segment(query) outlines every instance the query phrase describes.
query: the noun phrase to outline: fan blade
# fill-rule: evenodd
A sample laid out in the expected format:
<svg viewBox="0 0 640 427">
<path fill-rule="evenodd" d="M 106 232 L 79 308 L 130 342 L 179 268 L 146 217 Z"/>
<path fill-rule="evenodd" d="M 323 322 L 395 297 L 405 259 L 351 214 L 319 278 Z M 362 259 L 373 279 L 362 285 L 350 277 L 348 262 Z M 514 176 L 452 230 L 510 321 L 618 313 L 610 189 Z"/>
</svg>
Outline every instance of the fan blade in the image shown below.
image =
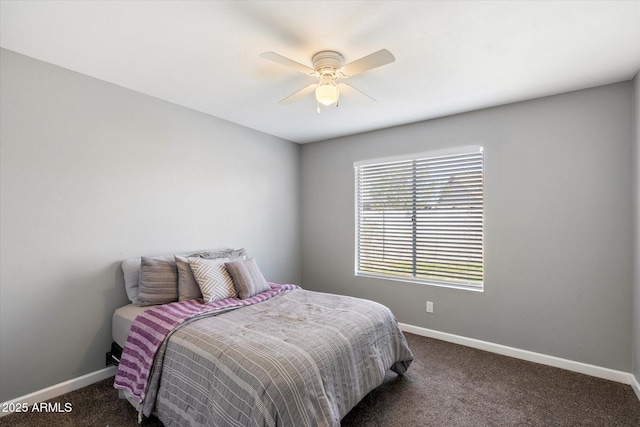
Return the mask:
<svg viewBox="0 0 640 427">
<path fill-rule="evenodd" d="M 368 101 L 377 102 L 376 100 L 367 94 L 360 90 L 355 87 L 354 86 L 344 82 L 342 82 L 337 86 L 339 86 L 341 93 L 346 94 L 344 95 L 350 96 L 356 93 L 358 93 L 365 96 L 366 97 Z"/>
<path fill-rule="evenodd" d="M 309 85 L 302 89 L 285 98 L 278 102 L 281 104 L 285 105 L 290 104 L 311 93 L 315 90 L 317 84 L 313 84 Z"/>
<path fill-rule="evenodd" d="M 382 49 L 378 51 L 343 66 L 341 70 L 343 74 L 347 77 L 353 76 L 377 67 L 391 63 L 395 61 L 395 57 L 386 49 Z"/>
<path fill-rule="evenodd" d="M 260 55 L 263 58 L 270 60 L 279 64 L 295 70 L 308 75 L 313 75 L 315 71 L 311 68 L 276 53 L 272 52 L 265 52 Z"/>
</svg>

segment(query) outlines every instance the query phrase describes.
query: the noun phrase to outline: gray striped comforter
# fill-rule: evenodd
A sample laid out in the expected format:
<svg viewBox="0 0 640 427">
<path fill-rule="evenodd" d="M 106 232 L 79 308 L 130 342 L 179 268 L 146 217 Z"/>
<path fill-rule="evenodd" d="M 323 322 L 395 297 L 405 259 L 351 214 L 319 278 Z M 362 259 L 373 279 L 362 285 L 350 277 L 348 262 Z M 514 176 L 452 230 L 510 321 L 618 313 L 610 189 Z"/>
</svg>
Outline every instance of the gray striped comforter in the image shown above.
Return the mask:
<svg viewBox="0 0 640 427">
<path fill-rule="evenodd" d="M 182 327 L 172 335 L 167 344 L 157 396 L 155 413 L 166 427 L 195 425 L 214 426 L 282 426 L 293 427 L 316 426 L 339 426 L 341 419 L 370 391 L 380 385 L 386 372 L 390 369 L 402 375 L 411 363 L 413 356 L 393 315 L 388 308 L 371 301 L 298 289 L 286 291 L 267 301 L 223 314 L 198 320 Z"/>
</svg>

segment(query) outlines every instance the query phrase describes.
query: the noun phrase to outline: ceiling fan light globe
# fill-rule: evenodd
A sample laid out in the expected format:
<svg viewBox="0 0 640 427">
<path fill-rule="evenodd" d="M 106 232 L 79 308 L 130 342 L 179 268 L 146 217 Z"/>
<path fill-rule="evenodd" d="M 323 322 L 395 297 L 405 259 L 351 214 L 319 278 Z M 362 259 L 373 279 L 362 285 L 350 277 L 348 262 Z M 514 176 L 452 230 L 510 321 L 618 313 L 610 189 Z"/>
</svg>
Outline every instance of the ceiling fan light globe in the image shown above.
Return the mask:
<svg viewBox="0 0 640 427">
<path fill-rule="evenodd" d="M 318 86 L 315 92 L 316 100 L 321 104 L 328 106 L 334 104 L 338 101 L 339 94 L 338 87 L 332 84 L 323 84 Z"/>
</svg>

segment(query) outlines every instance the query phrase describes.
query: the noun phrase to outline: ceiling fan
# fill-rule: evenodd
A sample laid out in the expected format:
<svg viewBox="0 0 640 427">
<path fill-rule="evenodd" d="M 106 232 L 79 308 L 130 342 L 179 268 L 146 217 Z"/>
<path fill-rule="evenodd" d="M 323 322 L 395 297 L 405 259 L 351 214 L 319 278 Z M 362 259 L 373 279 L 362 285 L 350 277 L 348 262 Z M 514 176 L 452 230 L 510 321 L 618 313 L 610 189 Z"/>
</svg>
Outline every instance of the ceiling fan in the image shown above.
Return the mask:
<svg viewBox="0 0 640 427">
<path fill-rule="evenodd" d="M 340 87 L 346 86 L 352 88 L 371 99 L 375 100 L 354 87 L 340 80 L 345 79 L 375 68 L 394 62 L 396 58 L 386 49 L 382 49 L 343 66 L 344 59 L 342 55 L 335 51 L 321 51 L 312 56 L 312 68 L 273 52 L 264 52 L 260 56 L 284 66 L 316 78 L 318 82 L 309 85 L 304 88 L 281 100 L 280 104 L 289 104 L 315 91 L 315 96 L 318 103 L 317 113 L 320 114 L 320 104 L 327 106 L 332 105 L 338 106 Z"/>
</svg>

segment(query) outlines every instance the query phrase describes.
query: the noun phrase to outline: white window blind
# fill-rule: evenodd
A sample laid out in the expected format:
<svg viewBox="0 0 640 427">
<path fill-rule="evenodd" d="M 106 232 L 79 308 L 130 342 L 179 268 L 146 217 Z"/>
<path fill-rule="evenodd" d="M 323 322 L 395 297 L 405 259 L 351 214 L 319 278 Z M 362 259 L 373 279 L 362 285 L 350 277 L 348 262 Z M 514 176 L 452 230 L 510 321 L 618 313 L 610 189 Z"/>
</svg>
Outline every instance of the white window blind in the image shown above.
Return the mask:
<svg viewBox="0 0 640 427">
<path fill-rule="evenodd" d="M 465 147 L 454 152 L 417 155 L 408 158 L 361 162 L 354 164 L 356 175 L 356 274 L 450 286 L 483 289 L 483 147 Z"/>
</svg>

